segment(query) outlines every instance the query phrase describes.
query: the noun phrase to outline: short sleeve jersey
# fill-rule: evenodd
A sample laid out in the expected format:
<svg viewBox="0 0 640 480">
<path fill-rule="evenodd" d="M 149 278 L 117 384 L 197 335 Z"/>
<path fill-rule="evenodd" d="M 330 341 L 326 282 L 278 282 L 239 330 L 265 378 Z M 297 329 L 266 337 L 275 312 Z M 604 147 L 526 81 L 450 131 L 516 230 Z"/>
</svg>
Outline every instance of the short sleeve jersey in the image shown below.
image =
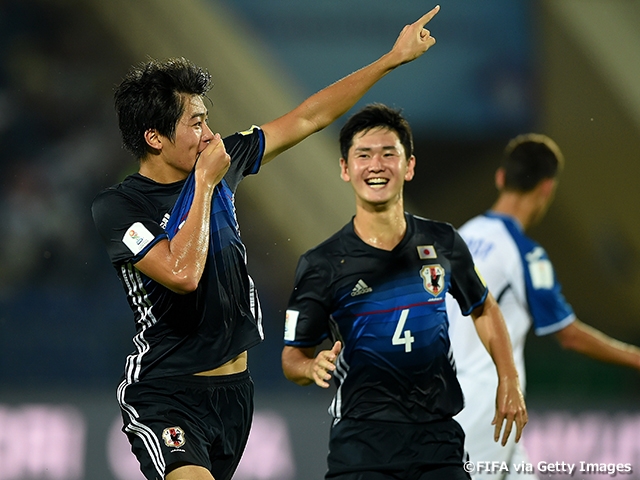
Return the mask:
<svg viewBox="0 0 640 480">
<path fill-rule="evenodd" d="M 543 335 L 558 331 L 575 319 L 572 309 L 565 300 L 548 256 L 543 248 L 525 234 L 520 224 L 512 217 L 489 212 L 469 220 L 459 229 L 460 233 L 467 243 L 477 266 L 492 293 L 500 305 L 511 340 L 514 358 L 522 390 L 526 389 L 526 372 L 524 362 L 524 347 L 527 334 L 532 325 L 536 334 Z M 466 436 L 465 445 L 471 458 L 511 462 L 515 446 L 512 434 L 506 447 L 492 441 L 494 427 L 489 423 L 495 412 L 495 400 L 498 378 L 491 358 L 477 336 L 472 320 L 463 317 L 454 299 L 448 298 L 447 305 L 450 321 L 450 336 L 459 380 L 468 406 L 455 418 L 463 428 Z"/>
<path fill-rule="evenodd" d="M 286 345 L 300 347 L 316 346 L 326 338 L 342 341 L 343 347 L 336 364 L 335 378 L 337 390 L 329 411 L 337 421 L 344 417 L 405 423 L 433 421 L 453 417 L 462 407 L 462 397 L 451 356 L 447 315 L 444 301 L 446 292 L 451 292 L 459 302 L 463 311 L 469 312 L 485 300 L 487 289 L 475 269 L 466 245 L 451 225 L 406 214 L 407 231 L 403 240 L 391 251 L 377 249 L 365 243 L 355 234 L 352 221 L 326 241 L 303 255 L 299 261 L 287 312 L 284 339 Z"/>
<path fill-rule="evenodd" d="M 160 184 L 138 174 L 130 175 L 119 184 L 105 190 L 96 197 L 92 206 L 94 222 L 106 246 L 107 251 L 121 281 L 134 315 L 136 334 L 133 340 L 135 351 L 126 358 L 125 379 L 131 383 L 143 379 L 189 374 L 216 368 L 262 340 L 261 312 L 256 290 L 246 268 L 246 250 L 241 240 L 234 204 L 234 194 L 239 183 L 246 175 L 258 173 L 264 151 L 264 134 L 257 126 L 224 139 L 224 145 L 231 158 L 231 165 L 224 178 L 216 187 L 213 195 L 209 252 L 204 272 L 196 291 L 185 295 L 175 293 L 138 271 L 135 266 L 160 240 L 173 238 L 188 216 L 194 192 L 193 171 L 186 180 L 170 184 Z"/>
<path fill-rule="evenodd" d="M 509 331 L 513 347 L 515 361 L 523 388 L 525 383 L 524 346 L 527 334 L 532 325 L 536 335 L 546 335 L 562 329 L 575 319 L 574 311 L 563 296 L 551 262 L 545 250 L 537 242 L 526 236 L 521 226 L 514 218 L 492 212 L 473 218 L 460 228 L 460 233 L 467 243 L 477 266 L 499 304 Z M 483 371 L 490 371 L 494 375 L 491 359 L 477 338 L 472 323 L 458 318 L 459 314 L 454 304 L 450 310 L 451 324 L 450 333 L 460 376 L 476 377 Z"/>
</svg>

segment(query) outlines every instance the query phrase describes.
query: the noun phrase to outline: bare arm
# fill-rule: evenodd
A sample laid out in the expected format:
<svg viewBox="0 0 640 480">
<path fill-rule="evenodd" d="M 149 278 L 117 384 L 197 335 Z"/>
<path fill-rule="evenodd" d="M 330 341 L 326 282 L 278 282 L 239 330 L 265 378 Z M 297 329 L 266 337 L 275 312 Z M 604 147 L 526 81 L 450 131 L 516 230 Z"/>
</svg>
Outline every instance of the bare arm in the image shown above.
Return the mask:
<svg viewBox="0 0 640 480">
<path fill-rule="evenodd" d="M 612 338 L 592 327 L 583 323 L 577 319 L 563 329 L 554 334 L 563 348 L 573 350 L 599 361 L 626 366 L 640 370 L 640 349 L 636 346 L 628 344 Z"/>
<path fill-rule="evenodd" d="M 195 191 L 192 205 L 185 223 L 171 241 L 165 240 L 158 242 L 135 266 L 138 270 L 176 293 L 184 294 L 194 291 L 197 287 L 205 267 L 208 250 L 210 230 L 210 216 L 212 196 L 215 186 L 220 182 L 230 165 L 230 157 L 226 152 L 221 137 L 217 134 L 200 155 L 195 168 Z"/>
<path fill-rule="evenodd" d="M 502 425 L 506 422 L 501 444 L 505 446 L 515 421 L 516 427 L 515 439 L 519 441 L 522 431 L 528 420 L 527 412 L 514 361 L 510 338 L 501 312 L 498 305 L 493 296 L 489 294 L 483 305 L 477 308 L 472 314 L 477 332 L 483 344 L 492 358 L 497 370 L 499 382 L 496 397 L 496 412 L 492 422 L 495 426 L 494 440 L 499 442 Z"/>
<path fill-rule="evenodd" d="M 285 346 L 282 352 L 282 366 L 285 377 L 289 380 L 299 385 L 305 386 L 314 383 L 323 388 L 328 388 L 332 376 L 332 372 L 335 371 L 335 362 L 341 350 L 341 342 L 335 342 L 331 350 L 323 350 L 314 356 L 315 351 L 315 347 L 303 348 Z"/>
<path fill-rule="evenodd" d="M 310 97 L 292 111 L 262 126 L 266 140 L 263 164 L 269 161 L 279 154 L 295 145 L 310 135 L 323 129 L 349 110 L 374 84 L 392 70 L 419 57 L 431 47 L 436 41 L 424 27 L 438 12 L 441 7 L 437 6 L 413 24 L 404 27 L 391 50 L 374 62 L 327 87 Z"/>
</svg>

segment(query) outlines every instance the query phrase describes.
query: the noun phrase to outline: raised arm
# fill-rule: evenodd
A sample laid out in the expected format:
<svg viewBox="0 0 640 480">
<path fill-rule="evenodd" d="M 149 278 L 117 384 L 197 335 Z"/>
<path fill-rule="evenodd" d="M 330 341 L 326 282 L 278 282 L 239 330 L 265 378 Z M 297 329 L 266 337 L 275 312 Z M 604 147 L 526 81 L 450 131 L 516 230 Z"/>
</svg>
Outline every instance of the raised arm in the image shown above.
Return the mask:
<svg viewBox="0 0 640 480">
<path fill-rule="evenodd" d="M 503 425 L 506 421 L 501 445 L 505 445 L 515 422 L 516 426 L 515 440 L 519 441 L 522 431 L 528 420 L 527 412 L 514 361 L 511 343 L 507 328 L 498 305 L 493 296 L 489 294 L 483 305 L 476 308 L 472 314 L 477 332 L 483 344 L 492 358 L 497 370 L 499 382 L 496 397 L 496 412 L 492 422 L 495 426 L 494 441 L 499 441 Z"/>
<path fill-rule="evenodd" d="M 636 346 L 619 341 L 610 337 L 598 330 L 576 319 L 576 320 L 555 334 L 563 348 L 572 350 L 590 357 L 596 360 L 625 366 L 640 370 L 640 349 Z"/>
<path fill-rule="evenodd" d="M 391 50 L 374 62 L 325 88 L 310 97 L 292 111 L 262 126 L 266 139 L 266 145 L 263 163 L 267 162 L 312 134 L 323 129 L 345 113 L 378 81 L 392 70 L 419 57 L 437 42 L 424 27 L 438 12 L 441 7 L 437 6 L 414 23 L 404 27 Z"/>
</svg>

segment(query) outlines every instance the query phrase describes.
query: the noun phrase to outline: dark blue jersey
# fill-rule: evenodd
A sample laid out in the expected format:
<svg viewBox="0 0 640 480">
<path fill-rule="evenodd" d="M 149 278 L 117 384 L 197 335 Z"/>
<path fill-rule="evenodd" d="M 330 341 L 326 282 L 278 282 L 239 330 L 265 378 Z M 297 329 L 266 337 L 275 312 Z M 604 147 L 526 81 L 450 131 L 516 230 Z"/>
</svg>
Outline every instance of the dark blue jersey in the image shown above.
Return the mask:
<svg viewBox="0 0 640 480">
<path fill-rule="evenodd" d="M 126 358 L 125 378 L 130 384 L 144 378 L 155 378 L 196 373 L 218 367 L 262 340 L 261 312 L 256 290 L 246 268 L 246 250 L 241 240 L 234 204 L 234 194 L 239 183 L 246 175 L 258 172 L 264 151 L 264 133 L 256 126 L 249 131 L 238 133 L 224 139 L 224 145 L 231 158 L 231 165 L 223 180 L 216 186 L 212 202 L 210 243 L 206 266 L 197 290 L 185 295 L 175 293 L 138 271 L 134 265 L 160 240 L 173 237 L 187 218 L 193 197 L 194 187 L 193 171 L 186 180 L 170 184 L 160 184 L 138 174 L 130 175 L 121 183 L 107 189 L 97 196 L 92 207 L 95 224 L 107 247 L 107 251 L 125 290 L 136 324 L 135 351 Z"/>
<path fill-rule="evenodd" d="M 343 417 L 401 422 L 427 422 L 451 417 L 461 410 L 463 401 L 451 355 L 444 295 L 450 291 L 458 301 L 463 311 L 469 312 L 485 300 L 488 290 L 477 273 L 466 245 L 451 225 L 432 221 L 406 214 L 407 231 L 403 240 L 391 251 L 380 250 L 365 243 L 355 234 L 352 222 L 326 241 L 302 256 L 297 267 L 294 289 L 289 301 L 285 330 L 285 345 L 300 347 L 316 346 L 328 337 L 344 342 L 334 376 L 338 388 L 329 412 L 338 420 Z"/>
</svg>

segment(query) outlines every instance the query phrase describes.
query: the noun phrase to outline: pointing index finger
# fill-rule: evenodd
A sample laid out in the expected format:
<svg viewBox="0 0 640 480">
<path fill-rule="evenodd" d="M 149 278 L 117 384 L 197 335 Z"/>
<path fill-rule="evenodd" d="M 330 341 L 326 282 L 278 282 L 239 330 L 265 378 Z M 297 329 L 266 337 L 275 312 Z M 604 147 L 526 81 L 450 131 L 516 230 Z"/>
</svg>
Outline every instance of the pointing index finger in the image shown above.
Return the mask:
<svg viewBox="0 0 640 480">
<path fill-rule="evenodd" d="M 436 5 L 433 9 L 421 17 L 416 23 L 418 23 L 423 27 L 438 13 L 440 9 L 440 5 Z"/>
</svg>

